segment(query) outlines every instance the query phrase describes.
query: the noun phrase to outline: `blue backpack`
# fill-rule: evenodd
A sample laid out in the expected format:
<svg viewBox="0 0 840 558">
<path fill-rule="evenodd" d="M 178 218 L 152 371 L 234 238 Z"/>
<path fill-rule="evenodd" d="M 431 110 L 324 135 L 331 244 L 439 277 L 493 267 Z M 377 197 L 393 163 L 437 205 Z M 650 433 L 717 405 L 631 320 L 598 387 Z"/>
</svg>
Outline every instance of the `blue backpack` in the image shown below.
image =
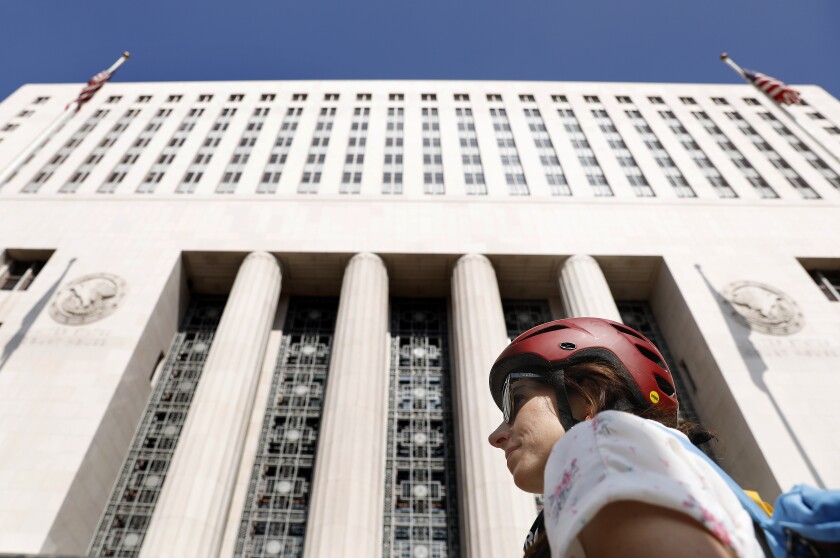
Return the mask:
<svg viewBox="0 0 840 558">
<path fill-rule="evenodd" d="M 819 489 L 806 485 L 797 485 L 777 498 L 772 515 L 768 515 L 740 486 L 711 459 L 684 437 L 675 435 L 685 448 L 706 460 L 729 485 L 753 520 L 757 536 L 766 554 L 771 558 L 823 558 L 840 557 L 840 490 Z"/>
</svg>

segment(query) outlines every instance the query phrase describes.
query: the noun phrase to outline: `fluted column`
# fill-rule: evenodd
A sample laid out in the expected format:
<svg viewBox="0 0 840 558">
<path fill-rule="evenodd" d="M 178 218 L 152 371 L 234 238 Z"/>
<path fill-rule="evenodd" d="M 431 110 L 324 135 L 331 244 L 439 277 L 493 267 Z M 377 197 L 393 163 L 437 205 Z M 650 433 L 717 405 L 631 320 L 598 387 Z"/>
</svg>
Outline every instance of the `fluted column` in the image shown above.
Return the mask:
<svg viewBox="0 0 840 558">
<path fill-rule="evenodd" d="M 335 556 L 370 558 L 381 556 L 382 541 L 388 399 L 388 278 L 384 264 L 378 256 L 370 253 L 359 253 L 351 259 L 344 273 L 320 431 L 308 520 L 304 557 L 309 558 Z"/>
<path fill-rule="evenodd" d="M 558 279 L 566 317 L 598 317 L 621 322 L 621 317 L 601 268 L 595 259 L 588 255 L 576 255 L 568 258 L 564 263 L 560 271 Z"/>
<path fill-rule="evenodd" d="M 265 252 L 253 252 L 246 257 L 238 272 L 213 342 L 185 424 L 140 553 L 141 558 L 214 558 L 218 556 L 254 396 L 267 341 L 277 307 L 281 282 L 281 269 L 275 257 Z"/>
<path fill-rule="evenodd" d="M 461 501 L 464 555 L 469 558 L 507 558 L 520 555 L 525 536 L 536 515 L 534 497 L 516 488 L 501 451 L 488 445 L 487 437 L 502 421 L 502 415 L 492 400 L 488 386 L 489 371 L 495 359 L 508 342 L 500 295 L 493 266 L 484 255 L 468 254 L 458 259 L 453 272 L 452 285 L 453 328 L 455 367 L 454 382 L 457 420 L 459 497 Z"/>
</svg>

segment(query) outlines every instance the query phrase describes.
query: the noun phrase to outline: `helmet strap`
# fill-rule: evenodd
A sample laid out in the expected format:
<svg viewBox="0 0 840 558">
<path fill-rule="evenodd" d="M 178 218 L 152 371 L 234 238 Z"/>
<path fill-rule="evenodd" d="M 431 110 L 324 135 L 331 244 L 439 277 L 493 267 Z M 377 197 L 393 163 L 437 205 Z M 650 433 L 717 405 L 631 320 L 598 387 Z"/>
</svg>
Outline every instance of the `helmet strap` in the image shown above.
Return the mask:
<svg viewBox="0 0 840 558">
<path fill-rule="evenodd" d="M 572 414 L 565 386 L 565 371 L 560 367 L 549 372 L 545 376 L 548 383 L 555 387 L 557 404 L 560 423 L 566 431 L 570 430 L 574 425 L 580 422 L 573 417 Z"/>
</svg>

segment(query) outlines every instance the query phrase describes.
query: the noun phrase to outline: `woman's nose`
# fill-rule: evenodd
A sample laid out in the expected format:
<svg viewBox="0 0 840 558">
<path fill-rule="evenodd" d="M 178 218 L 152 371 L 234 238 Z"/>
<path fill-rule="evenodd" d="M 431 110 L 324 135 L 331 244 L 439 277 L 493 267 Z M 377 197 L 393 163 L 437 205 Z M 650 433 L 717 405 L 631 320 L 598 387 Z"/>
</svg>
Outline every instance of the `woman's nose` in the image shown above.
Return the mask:
<svg viewBox="0 0 840 558">
<path fill-rule="evenodd" d="M 488 436 L 488 442 L 493 446 L 497 448 L 502 448 L 504 443 L 508 437 L 509 431 L 509 425 L 504 421 Z"/>
</svg>

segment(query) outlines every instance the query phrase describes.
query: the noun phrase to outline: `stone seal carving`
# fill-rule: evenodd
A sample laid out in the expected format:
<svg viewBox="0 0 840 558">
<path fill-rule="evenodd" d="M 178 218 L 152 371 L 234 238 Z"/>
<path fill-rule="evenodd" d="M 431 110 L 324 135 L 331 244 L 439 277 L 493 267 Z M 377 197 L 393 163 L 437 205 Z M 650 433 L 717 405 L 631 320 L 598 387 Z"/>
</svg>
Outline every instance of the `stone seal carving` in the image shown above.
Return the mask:
<svg viewBox="0 0 840 558">
<path fill-rule="evenodd" d="M 804 317 L 798 304 L 788 295 L 782 291 L 769 285 L 752 281 L 737 281 L 726 286 L 723 293 L 724 297 L 728 300 L 733 308 L 746 322 L 751 329 L 763 333 L 777 335 L 791 335 L 801 330 L 804 324 Z"/>
<path fill-rule="evenodd" d="M 112 314 L 118 307 L 126 291 L 124 280 L 116 275 L 104 273 L 96 273 L 83 276 L 72 281 L 61 288 L 55 296 L 50 306 L 50 315 L 56 322 L 67 325 L 83 325 L 98 321 Z"/>
</svg>

